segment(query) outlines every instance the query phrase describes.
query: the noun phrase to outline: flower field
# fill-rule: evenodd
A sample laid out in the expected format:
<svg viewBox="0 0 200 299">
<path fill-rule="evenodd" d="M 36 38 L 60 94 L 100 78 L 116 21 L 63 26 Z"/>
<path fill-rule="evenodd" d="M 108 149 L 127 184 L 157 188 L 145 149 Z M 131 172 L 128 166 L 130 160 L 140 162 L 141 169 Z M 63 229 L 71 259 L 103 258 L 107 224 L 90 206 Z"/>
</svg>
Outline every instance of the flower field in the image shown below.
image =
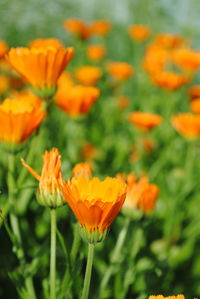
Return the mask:
<svg viewBox="0 0 200 299">
<path fill-rule="evenodd" d="M 178 26 L 172 8 L 164 15 L 160 7 L 152 15 L 151 4 L 145 5 L 145 1 L 133 1 L 132 7 L 129 0 L 122 6 L 127 9 L 127 23 L 111 20 L 103 9 L 94 15 L 88 10 L 89 17 L 75 14 L 76 5 L 69 1 L 64 5 L 70 9 L 65 17 L 59 4 L 50 3 L 53 10 L 61 12 L 52 21 L 53 26 L 35 21 L 36 6 L 27 5 L 17 18 L 16 25 L 5 21 L 5 30 L 0 31 L 0 249 L 0 298 L 45 299 L 133 299 L 192 299 L 200 297 L 200 219 L 199 215 L 200 201 L 199 179 L 200 175 L 200 51 L 198 39 L 199 30 L 193 31 L 190 23 Z M 17 6 L 3 2 L 3 11 L 12 10 L 17 12 Z M 138 17 L 128 18 L 128 13 L 130 6 L 138 11 Z M 147 21 L 146 11 L 158 20 Z M 194 11 L 199 5 L 191 1 L 190 9 Z M 32 9 L 32 17 L 27 18 L 26 8 Z M 51 20 L 50 10 L 47 9 L 45 19 Z M 31 21 L 37 22 L 31 28 Z"/>
</svg>

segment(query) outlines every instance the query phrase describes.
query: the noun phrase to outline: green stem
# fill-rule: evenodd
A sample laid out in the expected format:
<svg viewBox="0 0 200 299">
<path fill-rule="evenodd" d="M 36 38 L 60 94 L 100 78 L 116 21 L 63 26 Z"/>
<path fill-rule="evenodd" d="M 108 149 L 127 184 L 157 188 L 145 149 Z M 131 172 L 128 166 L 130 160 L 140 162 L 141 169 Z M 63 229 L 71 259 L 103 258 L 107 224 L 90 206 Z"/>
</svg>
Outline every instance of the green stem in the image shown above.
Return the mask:
<svg viewBox="0 0 200 299">
<path fill-rule="evenodd" d="M 56 209 L 51 209 L 50 213 L 51 215 L 51 245 L 50 262 L 50 299 L 56 299 Z"/>
<path fill-rule="evenodd" d="M 80 235 L 79 229 L 79 225 L 80 224 L 76 223 L 75 226 L 74 238 L 71 251 L 71 263 L 72 265 L 74 261 L 75 261 L 79 247 L 81 238 Z"/>
<path fill-rule="evenodd" d="M 83 291 L 81 299 L 88 299 L 90 283 L 91 279 L 92 266 L 93 262 L 94 250 L 94 244 L 89 243 L 88 246 L 88 253 L 86 269 L 84 283 Z"/>
</svg>

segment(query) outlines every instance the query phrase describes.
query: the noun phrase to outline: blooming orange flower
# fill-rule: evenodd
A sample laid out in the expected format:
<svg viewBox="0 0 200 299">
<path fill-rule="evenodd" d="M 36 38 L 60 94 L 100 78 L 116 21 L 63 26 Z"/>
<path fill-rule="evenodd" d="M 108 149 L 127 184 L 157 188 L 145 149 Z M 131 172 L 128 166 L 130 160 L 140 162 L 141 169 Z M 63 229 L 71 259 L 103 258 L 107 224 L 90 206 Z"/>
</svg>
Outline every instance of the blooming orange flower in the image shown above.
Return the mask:
<svg viewBox="0 0 200 299">
<path fill-rule="evenodd" d="M 0 117 L 1 121 L 0 132 L 0 140 L 12 147 L 11 145 L 23 144 L 29 137 L 37 128 L 40 124 L 46 115 L 42 108 L 40 101 L 34 102 L 28 102 L 28 98 L 24 99 L 16 98 L 18 99 L 12 99 L 6 98 L 0 105 Z"/>
<path fill-rule="evenodd" d="M 87 179 L 89 179 L 92 175 L 92 168 L 91 164 L 87 163 L 88 162 L 84 162 L 82 163 L 78 163 L 73 167 L 72 172 L 73 177 L 83 177 Z"/>
<path fill-rule="evenodd" d="M 153 128 L 157 126 L 162 122 L 162 118 L 160 115 L 144 112 L 136 111 L 138 112 L 135 112 L 131 113 L 129 117 L 129 121 L 135 125 L 136 126 L 143 131 L 149 131 L 153 129 Z"/>
<path fill-rule="evenodd" d="M 149 299 L 185 299 L 185 296 L 181 294 L 180 295 L 172 296 L 168 296 L 166 297 L 162 295 L 151 295 L 150 294 Z"/>
<path fill-rule="evenodd" d="M 78 86 L 80 85 L 72 87 L 66 92 L 62 92 L 65 90 L 58 90 L 58 91 L 55 98 L 56 98 L 56 102 L 58 106 L 70 115 L 73 116 L 78 116 L 82 114 L 86 114 L 97 99 L 99 96 L 99 89 L 98 89 L 94 87 L 84 86 Z"/>
<path fill-rule="evenodd" d="M 75 77 L 80 84 L 87 85 L 93 85 L 97 84 L 97 83 L 102 76 L 102 72 L 100 68 L 99 67 L 91 66 L 83 66 L 79 68 L 78 68 L 75 73 Z"/>
<path fill-rule="evenodd" d="M 50 47 L 58 49 L 58 48 L 62 48 L 64 47 L 60 40 L 55 38 L 39 38 L 34 40 L 33 40 L 29 43 L 29 47 L 32 48 L 46 48 Z"/>
<path fill-rule="evenodd" d="M 167 90 L 172 91 L 189 82 L 190 80 L 191 79 L 187 76 L 181 74 L 173 73 L 175 72 L 162 71 L 164 72 L 159 72 L 155 74 L 153 74 L 151 78 L 152 78 L 153 83 L 158 86 Z"/>
<path fill-rule="evenodd" d="M 200 114 L 200 98 L 197 98 L 190 103 L 190 107 L 192 111 L 193 112 L 199 114 Z"/>
<path fill-rule="evenodd" d="M 188 92 L 189 96 L 191 100 L 198 98 L 200 98 L 200 85 L 195 85 L 191 87 Z"/>
<path fill-rule="evenodd" d="M 5 55 L 8 51 L 9 48 L 6 42 L 2 40 L 0 40 L 0 59 L 5 56 Z"/>
<path fill-rule="evenodd" d="M 90 27 L 91 29 L 92 34 L 101 36 L 105 36 L 110 30 L 111 29 L 111 25 L 110 22 L 109 22 L 105 20 L 97 20 L 92 23 Z"/>
<path fill-rule="evenodd" d="M 90 27 L 81 20 L 79 19 L 68 19 L 64 21 L 64 28 L 68 31 L 77 36 L 81 39 L 84 40 L 88 39 L 90 37 L 91 33 Z"/>
<path fill-rule="evenodd" d="M 61 188 L 65 199 L 71 208 L 78 220 L 82 229 L 82 234 L 89 242 L 93 243 L 101 241 L 105 236 L 106 232 L 116 216 L 120 211 L 125 199 L 126 193 L 126 184 L 115 178 L 108 177 L 103 181 L 101 181 L 97 178 L 87 179 L 83 177 L 77 177 L 79 178 L 74 178 L 63 186 Z"/>
<path fill-rule="evenodd" d="M 148 26 L 142 25 L 131 25 L 130 27 L 129 25 L 128 31 L 131 38 L 137 41 L 141 42 L 145 40 L 149 37 L 150 33 L 150 28 Z"/>
<path fill-rule="evenodd" d="M 98 61 L 102 59 L 105 55 L 106 51 L 105 47 L 101 45 L 89 45 L 87 48 L 87 55 L 90 59 L 94 61 Z"/>
<path fill-rule="evenodd" d="M 132 76 L 134 72 L 134 67 L 129 64 L 125 62 L 112 62 L 107 65 L 107 69 L 111 76 L 112 76 L 116 79 L 120 81 L 126 80 L 127 79 Z"/>
<path fill-rule="evenodd" d="M 181 48 L 174 50 L 171 57 L 173 62 L 177 65 L 185 70 L 190 71 L 195 71 L 199 69 L 200 67 L 200 51 L 195 51 L 191 49 L 185 48 Z"/>
<path fill-rule="evenodd" d="M 168 51 L 158 44 L 156 43 L 151 43 L 147 48 L 143 62 L 143 66 L 145 70 L 151 74 L 163 71 L 165 68 L 170 59 L 170 56 Z"/>
<path fill-rule="evenodd" d="M 173 116 L 171 119 L 171 123 L 178 133 L 186 137 L 191 138 L 199 137 L 200 135 L 200 115 L 194 115 L 190 113 L 183 113 Z"/>
<path fill-rule="evenodd" d="M 8 60 L 14 69 L 22 75 L 33 87 L 37 89 L 39 96 L 47 97 L 51 97 L 55 92 L 57 81 L 62 72 L 71 59 L 74 51 L 73 48 L 59 48 L 57 49 L 49 47 L 50 48 L 34 48 L 30 49 L 26 48 L 14 48 L 9 51 L 8 56 Z"/>
<path fill-rule="evenodd" d="M 61 158 L 58 149 L 54 148 L 49 151 L 45 151 L 43 158 L 44 161 L 42 170 L 41 175 L 40 175 L 28 165 L 26 163 L 22 158 L 21 160 L 22 164 L 39 182 L 39 188 L 37 194 L 37 199 L 40 204 L 51 208 L 55 208 L 64 204 L 65 204 L 65 202 L 62 196 L 60 189 L 60 185 L 64 184 L 63 183 L 62 175 L 61 170 Z"/>
</svg>

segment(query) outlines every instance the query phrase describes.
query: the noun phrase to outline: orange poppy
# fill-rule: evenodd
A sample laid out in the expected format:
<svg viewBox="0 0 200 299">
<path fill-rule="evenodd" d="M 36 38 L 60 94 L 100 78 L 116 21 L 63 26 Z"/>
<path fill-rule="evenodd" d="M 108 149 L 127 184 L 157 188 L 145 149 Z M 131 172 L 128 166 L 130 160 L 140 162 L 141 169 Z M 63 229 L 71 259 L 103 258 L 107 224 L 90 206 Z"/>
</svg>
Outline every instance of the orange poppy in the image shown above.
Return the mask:
<svg viewBox="0 0 200 299">
<path fill-rule="evenodd" d="M 197 98 L 190 103 L 190 107 L 192 111 L 193 112 L 199 114 L 200 114 L 200 98 Z"/>
<path fill-rule="evenodd" d="M 30 49 L 26 48 L 12 48 L 9 52 L 7 57 L 12 67 L 24 77 L 33 87 L 39 96 L 45 98 L 52 97 L 55 93 L 57 81 L 62 72 L 73 56 L 74 51 L 73 48 L 59 48 L 57 49 L 49 47 L 50 48 L 34 48 Z"/>
<path fill-rule="evenodd" d="M 134 40 L 141 42 L 145 40 L 149 37 L 150 33 L 150 28 L 148 26 L 142 25 L 133 25 L 129 26 L 128 30 L 130 37 Z"/>
<path fill-rule="evenodd" d="M 199 137 L 200 135 L 200 115 L 196 115 L 189 113 L 183 113 L 173 116 L 171 119 L 171 123 L 178 133 L 186 137 L 191 138 Z"/>
<path fill-rule="evenodd" d="M 22 160 L 21 158 L 22 165 L 39 181 L 39 188 L 37 192 L 37 199 L 40 204 L 51 208 L 55 208 L 63 205 L 66 203 L 63 198 L 60 190 L 60 186 L 63 182 L 61 170 L 61 158 L 58 149 L 54 148 L 49 151 L 45 151 L 43 158 L 44 161 L 42 170 L 41 175 L 40 175 L 28 165 L 26 163 L 23 158 Z"/>
<path fill-rule="evenodd" d="M 134 72 L 134 67 L 129 64 L 125 62 L 112 62 L 107 65 L 107 69 L 111 76 L 117 80 L 122 81 L 127 79 L 132 76 Z"/>
<path fill-rule="evenodd" d="M 97 99 L 98 99 L 99 95 L 99 89 L 96 88 L 91 86 L 83 86 L 80 85 L 72 87 L 71 88 L 65 91 L 64 89 L 58 89 L 58 90 L 55 97 L 57 105 L 71 116 L 78 116 L 82 114 L 86 114 Z"/>
<path fill-rule="evenodd" d="M 135 112 L 131 113 L 129 117 L 129 121 L 140 129 L 140 130 L 145 131 L 149 131 L 156 127 L 157 126 L 162 122 L 162 118 L 160 115 L 144 112 L 136 111 L 138 112 Z"/>
<path fill-rule="evenodd" d="M 46 48 L 50 47 L 58 49 L 58 48 L 62 48 L 64 47 L 60 40 L 55 38 L 37 38 L 39 39 L 32 40 L 29 44 L 29 48 Z"/>
<path fill-rule="evenodd" d="M 38 127 L 40 125 L 46 114 L 43 110 L 40 100 L 29 102 L 28 96 L 24 99 L 17 98 L 15 99 L 6 98 L 0 105 L 0 117 L 1 121 L 0 132 L 0 140 L 6 144 L 7 144 L 8 148 L 13 149 L 18 149 L 29 137 Z"/>
<path fill-rule="evenodd" d="M 198 98 L 200 98 L 200 85 L 195 85 L 191 87 L 188 92 L 189 96 L 191 100 Z"/>
<path fill-rule="evenodd" d="M 84 178 L 89 179 L 92 175 L 92 168 L 91 164 L 90 164 L 86 162 L 81 162 L 83 163 L 78 163 L 73 167 L 72 172 L 73 177 L 86 177 Z"/>
<path fill-rule="evenodd" d="M 83 177 L 76 178 L 72 178 L 68 183 L 64 183 L 61 188 L 65 199 L 71 208 L 78 220 L 81 228 L 82 235 L 88 242 L 93 243 L 99 242 L 103 240 L 109 227 L 121 209 L 125 199 L 126 193 L 126 184 L 115 178 L 108 177 L 103 181 L 101 181 L 97 178 L 87 179 Z"/>
<path fill-rule="evenodd" d="M 64 21 L 64 28 L 71 33 L 79 37 L 80 39 L 85 40 L 89 38 L 91 34 L 91 31 L 89 26 L 83 21 L 79 19 L 68 19 Z"/>
<path fill-rule="evenodd" d="M 181 294 L 180 295 L 172 296 L 168 296 L 166 297 L 162 295 L 151 295 L 150 294 L 149 299 L 185 299 L 185 296 Z"/>
<path fill-rule="evenodd" d="M 102 59 L 105 55 L 106 51 L 105 47 L 101 45 L 89 45 L 87 48 L 87 55 L 90 59 L 94 61 L 98 61 Z"/>
<path fill-rule="evenodd" d="M 109 22 L 105 20 L 97 20 L 92 23 L 90 27 L 91 29 L 92 34 L 101 36 L 105 36 L 111 29 L 111 25 L 110 22 Z"/>
<path fill-rule="evenodd" d="M 6 42 L 2 40 L 0 40 L 0 59 L 4 57 L 5 56 L 9 49 L 9 48 Z"/>
<path fill-rule="evenodd" d="M 190 79 L 188 76 L 172 72 L 164 71 L 163 72 L 159 72 L 155 74 L 153 74 L 151 78 L 154 84 L 158 86 L 167 90 L 172 91 L 180 87 L 186 83 L 187 83 L 191 80 Z"/>
<path fill-rule="evenodd" d="M 86 85 L 93 85 L 97 84 L 97 83 L 102 76 L 102 72 L 100 68 L 99 67 L 91 66 L 83 66 L 81 67 L 80 67 L 76 70 L 75 75 L 76 80 L 81 84 Z"/>
</svg>

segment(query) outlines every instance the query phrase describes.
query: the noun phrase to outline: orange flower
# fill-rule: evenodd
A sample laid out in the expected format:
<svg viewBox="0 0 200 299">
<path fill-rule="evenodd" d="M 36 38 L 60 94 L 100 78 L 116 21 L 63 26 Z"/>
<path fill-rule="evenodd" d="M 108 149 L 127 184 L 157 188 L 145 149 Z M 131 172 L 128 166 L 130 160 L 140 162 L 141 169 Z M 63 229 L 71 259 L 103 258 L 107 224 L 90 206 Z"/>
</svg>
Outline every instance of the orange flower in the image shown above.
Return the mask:
<svg viewBox="0 0 200 299">
<path fill-rule="evenodd" d="M 200 98 L 200 85 L 195 85 L 191 87 L 188 92 L 189 94 L 190 99 L 192 100 L 198 98 Z"/>
<path fill-rule="evenodd" d="M 173 116 L 171 119 L 171 123 L 178 133 L 186 137 L 191 138 L 199 137 L 200 135 L 200 115 L 194 115 L 190 113 L 183 113 Z"/>
<path fill-rule="evenodd" d="M 73 177 L 79 178 L 77 177 L 83 177 L 87 179 L 89 179 L 92 175 L 92 168 L 91 164 L 90 164 L 86 162 L 82 162 L 84 163 L 79 163 L 74 166 L 72 170 L 72 173 Z"/>
<path fill-rule="evenodd" d="M 125 80 L 132 76 L 134 72 L 134 67 L 129 64 L 125 62 L 112 62 L 107 65 L 107 69 L 111 76 L 112 76 L 116 79 L 122 81 L 120 80 Z"/>
<path fill-rule="evenodd" d="M 64 21 L 64 28 L 68 31 L 77 36 L 81 39 L 84 40 L 88 39 L 90 37 L 91 33 L 90 27 L 81 20 L 79 19 L 68 19 Z"/>
<path fill-rule="evenodd" d="M 185 296 L 180 294 L 181 295 L 173 296 L 168 296 L 166 297 L 162 295 L 151 295 L 150 294 L 149 299 L 185 299 Z"/>
<path fill-rule="evenodd" d="M 0 140 L 7 144 L 8 144 L 9 148 L 14 149 L 19 145 L 24 143 L 29 137 L 38 127 L 41 123 L 45 116 L 46 115 L 42 108 L 41 102 L 29 102 L 28 97 L 24 99 L 16 98 L 18 99 L 12 99 L 6 98 L 0 105 L 0 117 L 1 121 L 0 132 Z"/>
<path fill-rule="evenodd" d="M 85 85 L 93 85 L 97 84 L 97 83 L 102 76 L 102 72 L 100 68 L 93 66 L 83 66 L 78 68 L 75 74 L 75 76 L 79 83 Z"/>
<path fill-rule="evenodd" d="M 87 55 L 90 59 L 94 61 L 98 61 L 102 59 L 104 57 L 106 50 L 104 46 L 100 45 L 89 45 L 87 48 Z"/>
<path fill-rule="evenodd" d="M 193 112 L 199 114 L 200 114 L 200 98 L 197 98 L 190 103 L 190 107 L 192 111 Z"/>
<path fill-rule="evenodd" d="M 4 75 L 0 75 L 0 96 L 3 94 L 9 89 L 10 85 L 10 81 L 8 77 Z"/>
<path fill-rule="evenodd" d="M 147 48 L 143 62 L 143 66 L 146 71 L 150 73 L 155 73 L 163 71 L 165 68 L 170 59 L 170 56 L 168 51 L 159 45 L 155 43 L 151 43 Z"/>
<path fill-rule="evenodd" d="M 64 47 L 62 43 L 61 43 L 59 39 L 53 38 L 39 38 L 34 40 L 33 40 L 29 43 L 29 47 L 32 48 L 46 48 L 50 47 L 58 49 L 58 48 L 62 48 Z"/>
<path fill-rule="evenodd" d="M 98 20 L 94 22 L 91 25 L 91 30 L 92 34 L 101 36 L 105 36 L 110 30 L 111 29 L 111 25 L 108 21 L 104 20 Z"/>
<path fill-rule="evenodd" d="M 137 111 L 138 112 L 135 112 L 131 113 L 129 117 L 129 121 L 139 128 L 140 130 L 145 131 L 149 131 L 153 129 L 153 128 L 157 126 L 162 122 L 162 118 L 160 115 Z"/>
<path fill-rule="evenodd" d="M 52 96 L 55 93 L 57 81 L 62 72 L 71 59 L 74 51 L 73 48 L 66 48 L 68 49 L 60 48 L 57 49 L 49 47 L 50 48 L 34 48 L 30 49 L 26 48 L 14 48 L 9 51 L 8 56 L 8 60 L 14 69 L 18 72 L 36 89 L 39 96 L 47 98 Z"/>
<path fill-rule="evenodd" d="M 159 192 L 159 188 L 154 184 L 149 184 L 148 178 L 147 177 L 143 177 L 136 181 L 136 176 L 132 173 L 130 173 L 127 177 L 127 179 L 125 176 L 127 183 L 127 193 L 124 205 L 125 208 L 130 208 L 135 207 L 141 210 L 146 213 L 147 213 L 151 212 L 154 208 L 158 197 Z"/>
<path fill-rule="evenodd" d="M 6 42 L 2 40 L 0 40 L 0 59 L 4 57 L 8 51 L 9 48 Z"/>
<path fill-rule="evenodd" d="M 54 148 L 49 151 L 45 151 L 43 158 L 44 161 L 42 170 L 41 175 L 40 175 L 28 165 L 26 163 L 22 158 L 21 160 L 22 164 L 39 182 L 39 188 L 37 192 L 37 199 L 40 204 L 51 208 L 55 208 L 65 204 L 65 202 L 62 196 L 60 189 L 60 185 L 64 184 L 63 183 L 62 175 L 61 170 L 61 158 L 58 149 Z"/>
<path fill-rule="evenodd" d="M 95 159 L 98 155 L 98 151 L 96 147 L 93 145 L 89 143 L 85 145 L 81 151 L 80 156 L 86 160 L 91 161 Z"/>
<path fill-rule="evenodd" d="M 107 178 L 103 181 L 101 181 L 97 178 L 87 179 L 83 177 L 79 177 L 77 178 L 73 178 L 69 183 L 65 183 L 61 188 L 65 199 L 71 208 L 78 220 L 82 229 L 81 230 L 83 236 L 88 242 L 93 243 L 100 242 L 104 238 L 109 227 L 121 209 L 125 199 L 126 193 L 126 184 L 115 178 Z"/>
<path fill-rule="evenodd" d="M 150 33 L 150 30 L 148 26 L 142 25 L 131 25 L 128 30 L 130 37 L 135 40 L 141 42 L 145 40 L 149 37 Z"/>
<path fill-rule="evenodd" d="M 167 90 L 172 91 L 178 88 L 184 84 L 189 82 L 189 77 L 184 75 L 175 73 L 173 72 L 164 71 L 152 75 L 152 80 L 154 84 L 158 86 Z"/>
<path fill-rule="evenodd" d="M 187 43 L 185 39 L 182 37 L 178 35 L 173 34 L 161 33 L 156 35 L 155 42 L 159 44 L 164 47 L 169 48 L 173 48 L 178 47 L 182 45 Z"/>
<path fill-rule="evenodd" d="M 98 89 L 94 87 L 86 86 L 78 86 L 80 85 L 72 87 L 65 92 L 64 89 L 60 90 L 58 88 L 58 92 L 56 94 L 56 102 L 58 106 L 70 115 L 73 116 L 78 116 L 82 114 L 86 114 L 97 99 L 99 96 L 99 89 Z"/>
<path fill-rule="evenodd" d="M 199 51 L 195 51 L 191 49 L 185 48 L 179 48 L 181 49 L 177 49 L 172 52 L 172 61 L 177 65 L 185 70 L 190 71 L 195 71 L 199 69 L 200 67 L 200 53 Z"/>
</svg>

